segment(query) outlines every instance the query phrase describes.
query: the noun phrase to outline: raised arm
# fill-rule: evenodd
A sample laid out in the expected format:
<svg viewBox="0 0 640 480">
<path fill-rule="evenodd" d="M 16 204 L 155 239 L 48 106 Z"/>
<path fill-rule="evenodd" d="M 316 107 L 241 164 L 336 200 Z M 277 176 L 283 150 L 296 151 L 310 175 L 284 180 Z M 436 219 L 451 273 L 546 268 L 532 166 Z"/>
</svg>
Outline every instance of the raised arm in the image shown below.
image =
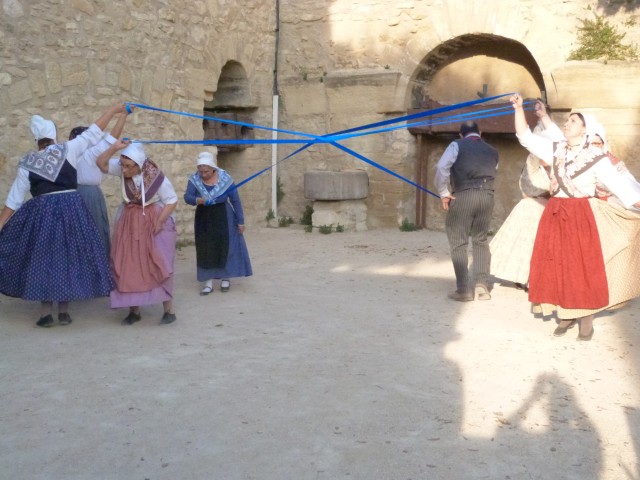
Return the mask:
<svg viewBox="0 0 640 480">
<path fill-rule="evenodd" d="M 514 118 L 516 134 L 521 135 L 525 134 L 529 130 L 529 126 L 526 120 L 523 107 L 523 98 L 519 94 L 515 94 L 510 97 L 510 101 L 514 109 Z"/>
<path fill-rule="evenodd" d="M 514 123 L 517 137 L 521 145 L 527 149 L 531 153 L 541 159 L 546 164 L 551 165 L 553 160 L 553 140 L 534 135 L 531 131 L 525 117 L 523 106 L 523 100 L 520 95 L 516 94 L 509 97 L 514 109 Z"/>
<path fill-rule="evenodd" d="M 124 127 L 125 124 L 128 117 L 128 113 L 124 112 L 126 113 L 120 113 L 120 114 L 116 123 L 112 129 L 110 133 L 112 137 L 116 138 L 116 139 L 120 137 L 123 131 Z M 133 107 L 129 108 L 133 109 Z"/>
<path fill-rule="evenodd" d="M 103 152 L 98 156 L 96 160 L 96 164 L 100 170 L 104 173 L 109 173 L 109 160 L 119 151 L 127 147 L 131 142 L 128 140 L 124 141 L 117 139 L 115 143 L 111 145 Z"/>
<path fill-rule="evenodd" d="M 126 115 L 128 113 L 124 102 L 119 101 L 104 112 L 94 123 L 103 131 L 105 130 L 112 119 L 116 114 L 122 114 Z"/>
</svg>

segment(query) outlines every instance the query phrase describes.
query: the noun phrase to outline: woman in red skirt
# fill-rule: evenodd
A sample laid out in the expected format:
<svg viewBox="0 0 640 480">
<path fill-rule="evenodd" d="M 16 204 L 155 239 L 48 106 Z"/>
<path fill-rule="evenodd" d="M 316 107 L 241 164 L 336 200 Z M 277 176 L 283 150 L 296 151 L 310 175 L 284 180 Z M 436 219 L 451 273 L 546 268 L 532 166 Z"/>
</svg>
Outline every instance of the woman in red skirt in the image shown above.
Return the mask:
<svg viewBox="0 0 640 480">
<path fill-rule="evenodd" d="M 600 147 L 589 144 L 587 132 L 588 115 L 571 113 L 562 130 L 566 140 L 556 142 L 534 135 L 529 128 L 524 115 L 522 97 L 514 94 L 511 99 L 515 112 L 515 126 L 517 137 L 522 145 L 551 167 L 550 199 L 541 218 L 536 237 L 531 263 L 529 291 L 529 301 L 542 304 L 543 314 L 548 315 L 555 311 L 560 322 L 554 332 L 555 336 L 561 336 L 577 322 L 580 326 L 578 340 L 590 340 L 593 335 L 593 324 L 594 314 L 612 306 L 609 283 L 598 225 L 590 202 L 595 195 L 596 184 L 601 183 L 619 199 L 625 207 L 640 207 L 640 185 L 631 178 L 622 175 L 612 163 L 610 158 Z"/>
</svg>

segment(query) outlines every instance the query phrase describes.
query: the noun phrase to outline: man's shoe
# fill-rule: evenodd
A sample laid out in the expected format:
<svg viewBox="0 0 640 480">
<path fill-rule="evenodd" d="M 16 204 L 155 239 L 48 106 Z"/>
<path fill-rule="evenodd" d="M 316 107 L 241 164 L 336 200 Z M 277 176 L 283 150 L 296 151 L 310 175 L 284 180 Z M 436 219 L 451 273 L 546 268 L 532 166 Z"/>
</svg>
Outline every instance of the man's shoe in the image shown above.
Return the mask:
<svg viewBox="0 0 640 480">
<path fill-rule="evenodd" d="M 481 301 L 490 300 L 491 296 L 488 289 L 485 285 L 481 284 L 477 284 L 475 287 L 475 292 L 477 299 Z"/>
<path fill-rule="evenodd" d="M 473 301 L 474 299 L 473 295 L 471 293 L 467 292 L 461 293 L 457 291 L 456 291 L 447 295 L 448 298 L 452 300 L 462 302 Z"/>
</svg>

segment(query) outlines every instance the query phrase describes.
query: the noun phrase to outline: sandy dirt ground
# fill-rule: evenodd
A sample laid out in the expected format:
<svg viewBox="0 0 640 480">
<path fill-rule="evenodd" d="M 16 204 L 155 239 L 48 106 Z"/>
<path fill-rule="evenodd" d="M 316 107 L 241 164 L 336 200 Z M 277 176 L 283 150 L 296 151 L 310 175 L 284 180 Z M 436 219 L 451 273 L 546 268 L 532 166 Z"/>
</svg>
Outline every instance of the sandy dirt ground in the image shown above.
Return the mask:
<svg viewBox="0 0 640 480">
<path fill-rule="evenodd" d="M 638 302 L 597 318 L 592 342 L 576 342 L 577 327 L 561 338 L 551 336 L 556 321 L 532 316 L 524 291 L 496 282 L 489 302 L 455 303 L 445 297 L 455 286 L 445 235 L 441 232 L 384 230 L 355 233 L 310 234 L 295 226 L 280 229 L 254 228 L 246 232 L 255 276 L 232 281 L 231 291 L 199 297 L 193 246 L 178 251 L 175 300 L 178 322 L 160 327 L 161 305 L 142 308 L 143 321 L 128 327 L 119 325 L 126 312 L 109 309 L 107 298 L 71 305 L 72 326 L 37 329 L 38 304 L 0 296 L 0 399 L 0 479 L 114 479 L 122 480 L 207 479 L 313 480 L 324 479 L 639 479 L 640 410 Z"/>
</svg>

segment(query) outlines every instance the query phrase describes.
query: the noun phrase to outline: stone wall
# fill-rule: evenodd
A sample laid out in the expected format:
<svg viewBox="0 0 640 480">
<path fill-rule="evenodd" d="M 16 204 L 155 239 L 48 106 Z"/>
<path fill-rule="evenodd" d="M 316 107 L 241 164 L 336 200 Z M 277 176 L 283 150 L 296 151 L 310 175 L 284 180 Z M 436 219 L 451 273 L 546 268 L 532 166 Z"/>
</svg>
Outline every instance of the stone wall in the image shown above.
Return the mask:
<svg viewBox="0 0 640 480">
<path fill-rule="evenodd" d="M 640 91 L 635 87 L 640 69 L 637 63 L 566 62 L 575 42 L 579 19 L 591 17 L 595 3 L 587 0 L 548 1 L 516 0 L 329 1 L 289 0 L 280 2 L 280 35 L 278 59 L 280 128 L 322 134 L 400 116 L 412 107 L 412 96 L 430 53 L 447 44 L 442 66 L 418 86 L 431 97 L 446 103 L 473 100 L 486 84 L 488 95 L 516 91 L 535 97 L 541 92 L 534 73 L 508 57 L 511 46 L 519 45 L 533 57 L 551 106 L 558 109 L 583 108 L 595 112 L 608 128 L 609 138 L 617 154 L 629 162 L 633 173 L 640 173 L 638 138 Z M 3 0 L 0 16 L 0 198 L 6 197 L 20 156 L 34 146 L 28 127 L 30 115 L 38 113 L 55 120 L 62 140 L 73 126 L 89 123 L 116 98 L 199 115 L 215 97 L 221 72 L 228 61 L 241 63 L 247 77 L 246 103 L 254 123 L 271 127 L 275 37 L 275 2 L 214 0 L 183 2 L 156 0 L 108 2 L 101 0 Z M 371 182 L 366 214 L 369 227 L 392 226 L 415 214 L 415 188 L 329 145 L 314 145 L 277 166 L 285 195 L 278 208 L 278 215 L 299 218 L 307 204 L 302 187 L 305 170 L 365 168 Z M 410 179 L 416 174 L 416 139 L 404 129 L 347 140 L 345 145 Z M 198 119 L 138 110 L 129 120 L 124 135 L 143 140 L 203 138 L 202 124 Z M 500 188 L 494 225 L 498 225 L 518 198 L 517 177 L 525 156 L 512 138 L 495 138 L 502 151 Z M 200 146 L 148 145 L 148 154 L 162 165 L 181 196 Z M 267 145 L 256 145 L 243 151 L 220 154 L 220 163 L 239 181 L 271 164 L 272 149 Z M 240 189 L 249 225 L 262 222 L 271 204 L 271 176 L 267 172 Z M 468 35 L 490 35 L 496 49 L 468 60 L 462 47 L 449 42 Z M 181 238 L 190 239 L 193 209 L 182 204 L 176 211 Z M 112 209 L 118 204 L 116 179 L 107 180 L 104 187 Z M 616 26 L 633 19 L 634 12 L 621 11 L 609 18 Z M 438 229 L 440 214 L 434 201 L 430 206 L 431 225 Z M 639 43 L 640 29 L 629 29 L 625 41 Z M 296 148 L 288 144 L 277 147 L 279 160 Z M 270 138 L 270 131 L 258 131 L 255 138 Z"/>
</svg>

